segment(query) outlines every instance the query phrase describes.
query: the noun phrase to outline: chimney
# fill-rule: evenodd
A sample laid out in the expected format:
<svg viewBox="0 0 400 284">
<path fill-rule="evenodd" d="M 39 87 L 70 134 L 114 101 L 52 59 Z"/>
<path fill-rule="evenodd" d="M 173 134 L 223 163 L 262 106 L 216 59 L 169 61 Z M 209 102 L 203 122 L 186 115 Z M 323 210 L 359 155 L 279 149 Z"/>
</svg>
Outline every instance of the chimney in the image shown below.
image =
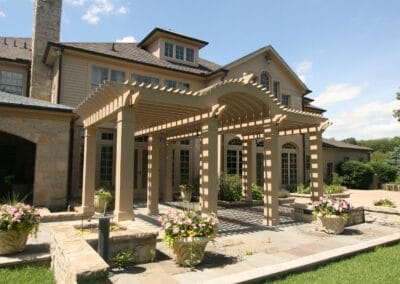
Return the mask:
<svg viewBox="0 0 400 284">
<path fill-rule="evenodd" d="M 43 63 L 43 58 L 48 41 L 59 42 L 60 38 L 60 28 L 62 4 L 62 0 L 34 0 L 34 15 L 32 37 L 32 59 L 31 72 L 30 93 L 30 97 L 47 101 L 51 101 L 51 92 L 52 68 Z"/>
</svg>

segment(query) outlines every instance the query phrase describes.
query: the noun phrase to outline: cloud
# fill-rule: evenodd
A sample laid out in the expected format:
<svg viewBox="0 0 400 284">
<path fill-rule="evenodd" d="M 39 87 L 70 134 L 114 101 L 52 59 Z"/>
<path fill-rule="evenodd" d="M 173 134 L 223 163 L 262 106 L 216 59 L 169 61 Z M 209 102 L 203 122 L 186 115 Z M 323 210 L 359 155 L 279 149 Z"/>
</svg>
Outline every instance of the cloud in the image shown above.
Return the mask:
<svg viewBox="0 0 400 284">
<path fill-rule="evenodd" d="M 100 20 L 100 16 L 103 15 L 107 15 L 113 12 L 114 10 L 114 5 L 113 0 L 94 0 L 94 2 L 90 5 L 89 6 L 85 14 L 82 16 L 82 20 L 83 20 L 91 24 L 97 24 Z"/>
<path fill-rule="evenodd" d="M 132 36 L 126 36 L 120 39 L 117 39 L 116 42 L 127 43 L 131 43 L 136 42 L 136 39 Z"/>
<path fill-rule="evenodd" d="M 87 1 L 85 0 L 68 0 L 66 1 L 69 5 L 70 4 L 74 6 L 81 6 Z"/>
<path fill-rule="evenodd" d="M 400 102 L 397 100 L 386 102 L 377 100 L 377 101 L 370 102 L 359 105 L 355 105 L 351 111 L 343 111 L 331 117 L 330 119 L 333 123 L 333 125 L 327 129 L 325 137 L 334 137 L 339 139 L 343 139 L 349 137 L 355 137 L 359 139 L 369 139 L 394 136 L 400 134 L 400 124 L 392 115 L 393 109 L 400 109 Z"/>
<path fill-rule="evenodd" d="M 339 83 L 341 84 L 336 84 L 328 86 L 320 95 L 315 98 L 314 104 L 318 106 L 323 106 L 323 107 L 345 101 L 351 100 L 361 95 L 368 85 L 368 83 L 364 83 L 360 85 L 355 85 L 344 83 Z"/>
<path fill-rule="evenodd" d="M 127 14 L 128 11 L 126 7 L 124 6 L 120 6 L 117 10 L 116 12 L 119 14 Z"/>
<path fill-rule="evenodd" d="M 304 82 L 307 80 L 308 74 L 309 72 L 312 67 L 312 62 L 307 60 L 300 62 L 297 64 L 296 65 L 295 70 L 296 68 L 296 72 L 301 80 Z"/>
<path fill-rule="evenodd" d="M 0 11 L 0 18 L 2 18 L 6 17 L 6 14 L 2 11 Z"/>
</svg>

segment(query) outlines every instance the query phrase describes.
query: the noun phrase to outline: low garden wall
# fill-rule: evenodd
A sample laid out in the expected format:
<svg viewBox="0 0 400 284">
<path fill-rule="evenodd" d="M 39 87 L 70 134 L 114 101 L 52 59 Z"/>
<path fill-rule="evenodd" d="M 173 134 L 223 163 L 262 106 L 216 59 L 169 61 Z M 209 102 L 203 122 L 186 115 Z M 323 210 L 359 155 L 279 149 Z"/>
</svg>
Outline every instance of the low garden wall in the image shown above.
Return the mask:
<svg viewBox="0 0 400 284">
<path fill-rule="evenodd" d="M 365 221 L 368 222 L 373 222 L 384 225 L 389 226 L 400 227 L 400 210 L 395 208 L 388 208 L 382 207 L 373 206 L 369 207 L 365 207 Z"/>
<path fill-rule="evenodd" d="M 400 184 L 397 184 L 393 183 L 391 184 L 384 184 L 383 190 L 384 188 L 384 190 L 393 191 L 400 191 Z"/>
</svg>

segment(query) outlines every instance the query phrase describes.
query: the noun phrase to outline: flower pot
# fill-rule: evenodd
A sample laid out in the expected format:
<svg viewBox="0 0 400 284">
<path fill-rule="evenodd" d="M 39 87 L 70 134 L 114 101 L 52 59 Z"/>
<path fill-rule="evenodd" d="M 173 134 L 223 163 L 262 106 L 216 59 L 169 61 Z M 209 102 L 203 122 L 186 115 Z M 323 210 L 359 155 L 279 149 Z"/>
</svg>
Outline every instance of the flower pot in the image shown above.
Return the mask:
<svg viewBox="0 0 400 284">
<path fill-rule="evenodd" d="M 201 263 L 203 259 L 206 246 L 210 238 L 204 237 L 198 237 L 192 238 L 188 237 L 180 240 L 174 240 L 173 244 L 173 248 L 176 258 L 176 263 L 182 266 L 188 267 L 189 266 L 193 266 Z"/>
<path fill-rule="evenodd" d="M 106 199 L 99 197 L 101 196 L 95 195 L 94 200 L 94 204 L 95 212 L 98 213 L 103 213 L 105 210 L 107 205 L 109 205 L 109 204 Z"/>
<path fill-rule="evenodd" d="M 191 200 L 192 194 L 192 190 L 190 189 L 181 189 L 181 195 L 182 201 L 186 202 L 190 202 Z"/>
<path fill-rule="evenodd" d="M 13 230 L 9 230 L 11 231 L 0 232 L 0 255 L 12 254 L 15 253 L 22 252 L 25 248 L 28 236 L 29 236 L 30 231 L 26 231 L 20 232 Z"/>
<path fill-rule="evenodd" d="M 346 219 L 340 216 L 334 215 L 330 216 L 318 216 L 323 226 L 327 233 L 332 234 L 336 234 L 334 235 L 340 234 L 344 231 L 344 227 L 346 223 Z"/>
</svg>

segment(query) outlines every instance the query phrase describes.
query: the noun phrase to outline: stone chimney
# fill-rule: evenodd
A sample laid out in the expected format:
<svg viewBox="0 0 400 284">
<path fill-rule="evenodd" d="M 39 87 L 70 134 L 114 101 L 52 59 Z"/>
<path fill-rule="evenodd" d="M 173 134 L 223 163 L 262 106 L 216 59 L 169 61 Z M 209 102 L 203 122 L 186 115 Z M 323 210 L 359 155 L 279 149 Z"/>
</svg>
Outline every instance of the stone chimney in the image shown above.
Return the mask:
<svg viewBox="0 0 400 284">
<path fill-rule="evenodd" d="M 34 0 L 34 14 L 32 38 L 32 63 L 31 70 L 30 93 L 30 97 L 47 101 L 51 101 L 52 68 L 43 63 L 43 58 L 48 41 L 57 42 L 60 40 L 60 26 L 61 20 L 62 0 Z"/>
</svg>

